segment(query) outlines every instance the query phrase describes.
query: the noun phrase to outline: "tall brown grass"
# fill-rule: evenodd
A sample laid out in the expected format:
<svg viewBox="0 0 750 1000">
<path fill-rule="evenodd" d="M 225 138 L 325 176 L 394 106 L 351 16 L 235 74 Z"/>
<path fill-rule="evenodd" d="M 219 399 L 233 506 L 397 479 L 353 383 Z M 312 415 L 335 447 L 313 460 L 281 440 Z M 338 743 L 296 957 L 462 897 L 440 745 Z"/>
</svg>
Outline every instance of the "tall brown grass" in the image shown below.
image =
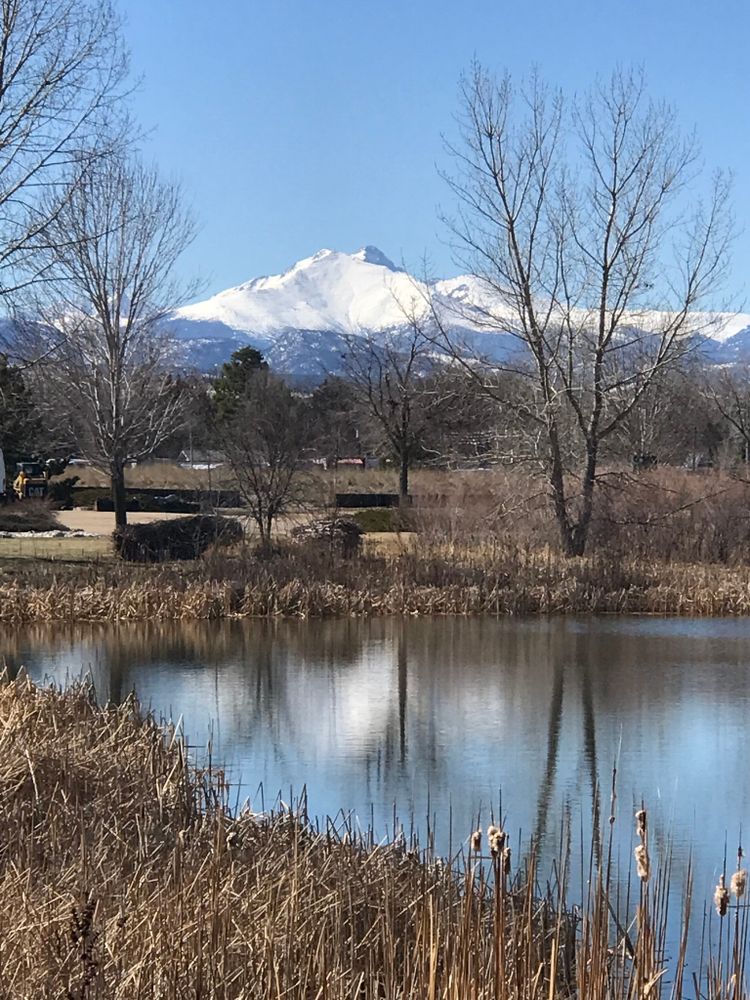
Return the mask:
<svg viewBox="0 0 750 1000">
<path fill-rule="evenodd" d="M 612 558 L 740 565 L 750 561 L 750 474 L 716 471 L 700 474 L 677 468 L 663 468 L 636 473 L 622 467 L 602 469 L 588 546 L 588 554 L 602 553 Z M 506 545 L 510 543 L 537 550 L 558 545 L 558 538 L 545 480 L 515 466 L 480 474 L 433 474 L 432 479 L 420 478 L 414 511 L 414 524 L 421 535 L 446 540 L 477 543 L 491 539 Z M 571 496 L 575 496 L 575 482 L 570 481 Z"/>
<path fill-rule="evenodd" d="M 302 545 L 286 545 L 262 560 L 249 548 L 195 562 L 139 568 L 105 560 L 97 563 L 16 562 L 0 574 L 0 621 L 8 623 L 98 621 L 176 620 L 287 616 L 300 618 L 334 616 L 481 614 L 505 615 L 638 613 L 704 616 L 750 614 L 750 566 L 700 565 L 635 557 L 623 559 L 605 553 L 581 560 L 567 560 L 548 549 L 534 550 L 490 540 L 476 543 L 420 538 L 418 546 L 395 547 L 390 555 L 367 554 L 349 559 Z"/>
<path fill-rule="evenodd" d="M 503 1000 L 679 998 L 687 991 L 686 977 L 691 894 L 689 877 L 676 944 L 668 941 L 669 864 L 652 861 L 648 880 L 615 871 L 610 831 L 588 846 L 564 842 L 550 880 L 544 880 L 533 845 L 524 861 L 514 861 L 501 830 L 491 831 L 486 849 L 468 829 L 466 843 L 454 858 L 442 860 L 402 837 L 385 844 L 341 818 L 312 825 L 300 811 L 261 815 L 229 811 L 229 790 L 220 769 L 193 767 L 181 739 L 143 714 L 133 696 L 121 706 L 97 707 L 86 687 L 44 691 L 23 678 L 0 684 L 0 996 L 21 1000 L 54 997 L 94 1000 L 194 998 L 273 998 Z M 747 903 L 736 893 L 722 917 L 712 917 L 714 934 L 695 970 L 695 990 L 708 1000 L 745 997 L 744 960 L 747 944 Z M 583 889 L 573 908 L 568 861 L 580 851 L 588 858 Z"/>
</svg>

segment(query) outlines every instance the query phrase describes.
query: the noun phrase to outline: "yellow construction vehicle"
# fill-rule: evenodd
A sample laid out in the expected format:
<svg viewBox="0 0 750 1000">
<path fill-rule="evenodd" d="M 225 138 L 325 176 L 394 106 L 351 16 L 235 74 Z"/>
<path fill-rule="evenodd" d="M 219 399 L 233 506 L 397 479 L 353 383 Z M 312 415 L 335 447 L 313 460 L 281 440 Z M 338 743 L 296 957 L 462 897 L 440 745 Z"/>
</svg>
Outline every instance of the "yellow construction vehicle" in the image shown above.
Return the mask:
<svg viewBox="0 0 750 1000">
<path fill-rule="evenodd" d="M 49 459 L 43 463 L 39 460 L 35 460 L 18 462 L 16 466 L 17 475 L 13 483 L 13 489 L 16 499 L 20 500 L 29 499 L 44 499 L 47 495 L 50 477 L 61 473 L 68 462 L 64 459 Z"/>
</svg>

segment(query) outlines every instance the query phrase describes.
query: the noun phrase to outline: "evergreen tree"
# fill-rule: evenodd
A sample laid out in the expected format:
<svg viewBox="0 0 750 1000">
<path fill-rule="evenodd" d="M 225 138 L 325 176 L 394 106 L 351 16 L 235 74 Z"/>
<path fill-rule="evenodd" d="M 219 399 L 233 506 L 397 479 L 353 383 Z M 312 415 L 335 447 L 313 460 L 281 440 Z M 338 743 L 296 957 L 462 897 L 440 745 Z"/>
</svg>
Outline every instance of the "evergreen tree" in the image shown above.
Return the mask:
<svg viewBox="0 0 750 1000">
<path fill-rule="evenodd" d="M 249 388 L 254 378 L 259 372 L 268 370 L 268 366 L 261 353 L 255 348 L 248 346 L 239 349 L 232 354 L 230 360 L 223 365 L 220 373 L 214 383 L 214 401 L 217 417 L 221 420 L 227 419 L 235 413 L 241 401 L 247 397 Z"/>
<path fill-rule="evenodd" d="M 41 423 L 31 394 L 24 380 L 21 370 L 10 364 L 6 355 L 0 354 L 0 448 L 3 450 L 8 468 L 23 455 L 33 453 L 37 448 L 41 430 Z"/>
</svg>

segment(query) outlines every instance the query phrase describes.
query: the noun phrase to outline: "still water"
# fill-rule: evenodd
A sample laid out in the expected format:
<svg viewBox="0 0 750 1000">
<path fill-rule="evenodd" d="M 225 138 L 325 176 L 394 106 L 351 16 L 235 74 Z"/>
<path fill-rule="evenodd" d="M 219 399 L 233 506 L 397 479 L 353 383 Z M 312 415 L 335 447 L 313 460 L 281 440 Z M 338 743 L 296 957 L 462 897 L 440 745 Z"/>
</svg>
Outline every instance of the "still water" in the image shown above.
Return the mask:
<svg viewBox="0 0 750 1000">
<path fill-rule="evenodd" d="M 540 836 L 548 846 L 557 842 L 563 816 L 586 827 L 598 788 L 608 815 L 612 767 L 617 764 L 618 811 L 625 817 L 620 849 L 630 858 L 632 810 L 642 798 L 650 809 L 653 829 L 671 833 L 678 877 L 692 848 L 699 875 L 695 889 L 707 889 L 722 866 L 726 841 L 730 867 L 740 830 L 750 826 L 750 775 L 746 739 L 750 694 L 750 620 L 613 618 L 540 621 L 471 619 L 213 623 L 22 630 L 1 636 L 0 653 L 13 673 L 23 665 L 34 679 L 62 682 L 83 672 L 91 675 L 101 699 L 122 699 L 132 688 L 160 717 L 181 719 L 191 744 L 204 747 L 211 736 L 214 757 L 225 765 L 241 796 L 258 808 L 271 805 L 279 791 L 286 802 L 306 789 L 311 813 L 322 816 L 343 810 L 384 834 L 393 829 L 394 804 L 400 820 L 424 832 L 428 815 L 434 816 L 438 848 L 445 851 L 469 835 L 480 809 L 484 822 L 501 807 L 508 830 Z"/>
</svg>

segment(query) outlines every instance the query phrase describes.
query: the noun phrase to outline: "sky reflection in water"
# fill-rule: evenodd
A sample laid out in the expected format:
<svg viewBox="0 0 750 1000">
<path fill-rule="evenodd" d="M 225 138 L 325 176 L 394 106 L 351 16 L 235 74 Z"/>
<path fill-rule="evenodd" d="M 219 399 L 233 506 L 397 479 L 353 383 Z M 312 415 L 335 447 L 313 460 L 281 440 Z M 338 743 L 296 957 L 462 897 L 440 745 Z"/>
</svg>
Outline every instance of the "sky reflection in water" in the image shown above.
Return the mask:
<svg viewBox="0 0 750 1000">
<path fill-rule="evenodd" d="M 730 860 L 750 806 L 750 776 L 745 757 L 745 723 L 750 705 L 750 620 L 618 619 L 534 621 L 471 619 L 214 623 L 30 629 L 3 635 L 0 650 L 13 672 L 24 664 L 33 678 L 61 681 L 89 670 L 102 698 L 120 699 L 132 689 L 161 716 L 182 717 L 191 743 L 204 745 L 212 730 L 214 753 L 256 808 L 307 789 L 310 810 L 319 816 L 349 810 L 383 834 L 391 828 L 395 802 L 400 818 L 424 831 L 428 811 L 437 817 L 438 848 L 447 851 L 451 816 L 453 845 L 468 836 L 480 807 L 485 821 L 501 800 L 508 830 L 541 836 L 552 853 L 566 814 L 577 829 L 587 825 L 598 786 L 607 817 L 612 767 L 618 761 L 618 811 L 623 818 L 617 846 L 627 868 L 632 850 L 632 812 L 642 796 L 651 811 L 653 831 L 672 834 L 678 880 L 692 845 L 698 867 L 697 892 L 711 884 L 722 865 L 726 835 Z"/>
</svg>

